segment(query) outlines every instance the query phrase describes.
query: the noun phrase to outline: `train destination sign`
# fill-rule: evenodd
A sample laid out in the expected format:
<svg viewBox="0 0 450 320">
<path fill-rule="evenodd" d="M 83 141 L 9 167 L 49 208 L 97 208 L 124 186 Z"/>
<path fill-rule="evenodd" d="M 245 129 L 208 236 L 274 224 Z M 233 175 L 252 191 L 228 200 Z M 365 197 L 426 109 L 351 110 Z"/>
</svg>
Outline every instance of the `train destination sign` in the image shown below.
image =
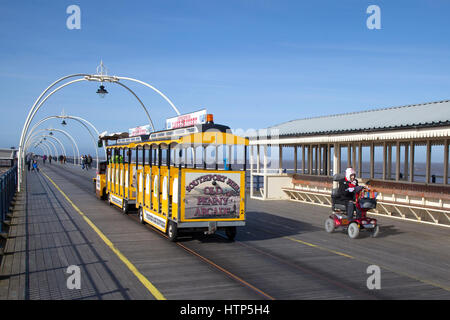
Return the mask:
<svg viewBox="0 0 450 320">
<path fill-rule="evenodd" d="M 240 210 L 240 173 L 209 174 L 193 172 L 187 172 L 185 182 L 185 219 L 191 219 L 214 218 L 238 218 Z"/>
<path fill-rule="evenodd" d="M 192 113 L 180 115 L 179 116 L 166 119 L 166 129 L 174 129 L 206 123 L 206 120 L 207 110 L 205 109 L 198 111 Z"/>
<path fill-rule="evenodd" d="M 150 134 L 151 130 L 150 129 L 150 125 L 146 125 L 142 126 L 139 126 L 134 128 L 130 128 L 129 131 L 129 137 L 132 137 L 137 136 Z"/>
</svg>

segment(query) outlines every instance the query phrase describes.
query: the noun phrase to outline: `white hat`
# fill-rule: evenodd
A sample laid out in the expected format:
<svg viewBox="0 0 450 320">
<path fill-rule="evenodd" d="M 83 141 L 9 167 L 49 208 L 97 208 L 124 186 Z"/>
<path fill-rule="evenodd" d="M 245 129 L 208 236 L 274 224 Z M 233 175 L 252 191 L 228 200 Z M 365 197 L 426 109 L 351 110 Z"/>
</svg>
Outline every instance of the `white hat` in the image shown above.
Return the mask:
<svg viewBox="0 0 450 320">
<path fill-rule="evenodd" d="M 347 168 L 345 172 L 345 176 L 348 181 L 351 181 L 350 175 L 351 176 L 353 173 L 356 177 L 356 173 L 354 169 L 350 167 L 348 168 Z"/>
</svg>

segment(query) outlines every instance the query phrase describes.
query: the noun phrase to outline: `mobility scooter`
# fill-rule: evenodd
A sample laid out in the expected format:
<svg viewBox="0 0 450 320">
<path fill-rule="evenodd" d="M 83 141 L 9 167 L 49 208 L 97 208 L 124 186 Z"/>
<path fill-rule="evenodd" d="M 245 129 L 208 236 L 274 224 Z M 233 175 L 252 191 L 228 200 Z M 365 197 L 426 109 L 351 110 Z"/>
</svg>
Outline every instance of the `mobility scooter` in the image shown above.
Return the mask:
<svg viewBox="0 0 450 320">
<path fill-rule="evenodd" d="M 355 190 L 356 194 L 355 206 L 361 211 L 360 217 L 349 220 L 347 216 L 346 207 L 346 201 L 340 199 L 340 195 L 338 193 L 338 188 L 333 189 L 331 197 L 332 203 L 332 210 L 333 212 L 325 222 L 325 230 L 330 233 L 340 229 L 347 232 L 349 237 L 353 239 L 358 238 L 361 231 L 366 231 L 370 232 L 372 237 L 376 237 L 379 233 L 380 229 L 376 219 L 367 217 L 367 211 L 376 207 L 376 192 L 372 191 L 367 187 L 360 186 Z M 342 174 L 337 174 L 333 176 L 333 181 L 342 181 L 346 177 Z"/>
</svg>

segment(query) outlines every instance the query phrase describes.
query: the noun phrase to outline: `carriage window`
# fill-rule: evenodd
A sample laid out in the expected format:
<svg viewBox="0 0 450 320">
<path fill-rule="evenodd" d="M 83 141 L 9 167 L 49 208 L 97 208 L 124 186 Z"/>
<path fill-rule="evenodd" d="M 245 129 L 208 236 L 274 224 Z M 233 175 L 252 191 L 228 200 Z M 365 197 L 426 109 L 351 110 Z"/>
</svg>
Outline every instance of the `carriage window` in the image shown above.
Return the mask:
<svg viewBox="0 0 450 320">
<path fill-rule="evenodd" d="M 123 157 L 123 161 L 124 163 L 128 163 L 129 158 L 128 155 L 128 149 L 126 148 L 122 150 Z"/>
<path fill-rule="evenodd" d="M 128 163 L 134 163 L 135 159 L 135 155 L 133 151 L 132 153 L 132 149 L 128 149 Z"/>
</svg>

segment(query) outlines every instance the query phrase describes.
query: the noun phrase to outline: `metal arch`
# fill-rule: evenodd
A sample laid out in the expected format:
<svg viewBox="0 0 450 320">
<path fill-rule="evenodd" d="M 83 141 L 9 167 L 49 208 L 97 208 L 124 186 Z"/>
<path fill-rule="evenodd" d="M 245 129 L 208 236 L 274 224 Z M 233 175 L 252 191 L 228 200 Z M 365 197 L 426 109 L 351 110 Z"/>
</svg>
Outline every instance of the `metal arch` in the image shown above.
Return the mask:
<svg viewBox="0 0 450 320">
<path fill-rule="evenodd" d="M 55 144 L 53 142 L 45 140 L 45 144 L 48 148 L 49 154 L 51 154 L 55 155 L 55 151 L 57 155 L 57 150 Z M 33 139 L 37 139 L 39 138 L 43 139 L 41 137 L 37 136 L 38 137 L 33 137 Z M 43 140 L 38 143 L 44 144 Z M 28 151 L 28 148 L 27 149 Z"/>
<path fill-rule="evenodd" d="M 56 116 L 50 116 L 43 119 L 42 119 L 33 126 L 30 131 L 28 135 L 29 137 L 35 129 L 41 124 L 51 119 L 66 119 L 66 118 L 74 120 L 80 123 L 81 124 L 90 132 L 90 129 L 84 125 L 83 124 L 83 122 L 87 124 L 94 129 L 95 133 L 99 136 L 99 132 L 93 124 L 87 120 L 80 117 L 67 115 L 60 115 Z M 103 147 L 106 159 L 106 148 L 103 146 Z M 92 133 L 90 133 L 91 137 L 92 137 Z M 96 141 L 94 138 L 94 142 L 96 143 Z M 98 147 L 96 144 L 96 148 Z"/>
<path fill-rule="evenodd" d="M 37 144 L 33 147 L 37 147 L 41 145 L 42 145 L 42 148 L 44 152 L 44 154 L 52 155 L 53 151 L 51 149 L 48 144 L 45 144 L 41 142 L 36 142 Z"/>
<path fill-rule="evenodd" d="M 51 138 L 53 139 L 59 144 L 64 155 L 66 155 L 65 149 L 61 141 L 55 137 L 48 135 L 41 135 L 39 136 L 35 136 L 32 138 L 39 138 L 37 137 L 46 138 Z M 50 143 L 54 146 L 55 150 L 56 153 L 58 154 L 57 148 L 56 147 L 52 141 L 48 140 L 45 140 Z M 29 146 L 29 145 L 27 145 L 26 147 L 28 150 Z"/>
<path fill-rule="evenodd" d="M 64 87 L 70 84 L 81 81 L 85 80 L 92 81 L 101 81 L 118 82 L 119 79 L 127 80 L 136 82 L 148 87 L 156 92 L 161 96 L 168 102 L 179 116 L 180 113 L 173 103 L 160 91 L 147 83 L 136 79 L 125 77 L 105 77 L 102 75 L 99 76 L 86 74 L 73 74 L 61 78 L 57 80 L 44 90 L 35 102 L 29 112 L 24 125 L 22 129 L 19 146 L 18 163 L 18 167 L 19 171 L 17 188 L 19 191 L 21 186 L 22 180 L 22 176 L 24 161 L 24 142 L 25 136 L 28 131 L 29 126 L 36 113 L 44 102 L 53 94 Z M 45 94 L 54 86 L 60 82 L 73 77 L 84 77 L 83 79 L 79 79 L 70 81 L 60 86 L 54 90 L 49 94 L 41 101 Z"/>
<path fill-rule="evenodd" d="M 76 160 L 79 164 L 80 155 L 78 146 L 74 138 L 67 132 L 63 130 L 59 129 L 45 129 L 49 131 L 54 131 L 62 133 L 72 141 L 73 147 L 72 145 L 74 160 L 74 165 L 77 165 Z M 75 147 L 77 151 L 77 157 L 75 160 Z"/>
<path fill-rule="evenodd" d="M 166 96 L 160 91 L 154 87 L 147 83 L 133 78 L 125 77 L 119 77 L 117 76 L 113 78 L 115 78 L 121 80 L 127 80 L 136 82 L 148 87 L 156 92 L 168 102 L 177 114 L 177 115 L 181 115 L 179 111 L 168 97 Z"/>
<path fill-rule="evenodd" d="M 68 75 L 61 78 L 55 81 L 49 86 L 44 90 L 34 103 L 28 114 L 27 118 L 26 118 L 24 126 L 23 126 L 21 135 L 19 148 L 21 147 L 24 141 L 24 137 L 26 133 L 25 129 L 28 130 L 28 126 L 34 116 L 31 116 L 33 112 L 33 111 L 37 104 L 48 91 L 54 86 L 58 83 L 72 77 L 83 77 L 87 75 L 88 74 L 71 74 L 73 75 Z"/>
<path fill-rule="evenodd" d="M 60 146 L 62 150 L 64 156 L 66 156 L 66 152 L 64 146 L 61 141 L 57 138 L 50 135 L 41 135 L 39 136 L 33 136 L 36 137 L 40 137 L 51 138 L 55 140 Z M 52 141 L 48 140 L 46 140 L 50 143 L 54 145 Z M 55 150 L 57 154 L 58 152 L 56 146 L 55 145 Z M 30 146 L 26 146 L 28 150 L 28 148 Z"/>
<path fill-rule="evenodd" d="M 59 129 L 42 129 L 44 130 L 52 132 L 53 131 L 62 133 L 72 142 L 72 146 L 74 161 L 74 165 L 76 165 L 76 160 L 74 159 L 79 159 L 80 157 L 79 150 L 78 146 L 76 142 L 70 134 L 63 130 Z M 77 151 L 76 155 L 75 153 L 75 148 Z M 43 130 L 38 130 L 41 131 Z M 79 165 L 79 160 L 78 163 Z M 26 143 L 27 145 L 27 142 Z"/>
<path fill-rule="evenodd" d="M 62 152 L 63 150 L 65 154 L 65 149 L 63 145 L 60 140 L 55 137 L 48 135 L 43 134 L 40 136 L 44 137 L 48 137 L 52 138 L 58 142 L 62 148 Z M 33 133 L 33 135 L 29 138 L 36 137 L 37 134 L 41 132 L 46 131 L 46 129 L 42 129 Z M 29 147 L 28 138 L 25 142 L 25 147 Z"/>
<path fill-rule="evenodd" d="M 152 128 L 152 131 L 155 131 L 155 128 L 152 120 L 148 112 L 148 111 L 139 97 L 127 86 L 120 82 L 114 82 L 117 84 L 123 87 L 129 91 L 130 93 L 134 95 L 136 99 L 137 99 L 144 109 L 144 111 L 146 112 L 148 119 L 149 117 L 150 124 Z"/>
<path fill-rule="evenodd" d="M 78 120 L 79 123 L 83 125 L 82 126 L 86 128 L 86 129 L 89 133 L 92 139 L 94 145 L 95 153 L 96 151 L 97 167 L 97 171 L 98 169 L 99 159 L 98 154 L 98 150 L 97 141 L 93 135 L 91 131 L 86 124 L 82 121 Z M 98 132 L 96 128 L 89 122 L 88 121 L 83 119 L 84 121 L 86 121 L 88 123 Z M 54 117 L 59 118 L 64 117 L 68 117 L 66 116 L 51 116 Z M 77 117 L 73 117 L 71 118 L 76 120 L 78 119 L 82 119 L 82 118 Z M 33 136 L 33 132 L 31 131 L 30 130 L 30 135 Z M 26 142 L 29 138 L 28 136 L 25 142 L 25 146 L 26 146 Z M 38 130 L 37 132 L 42 131 L 45 129 L 40 129 L 42 130 Z M 106 156 L 106 152 L 105 150 L 105 154 Z M 36 126 L 32 127 L 35 128 Z"/>
</svg>

